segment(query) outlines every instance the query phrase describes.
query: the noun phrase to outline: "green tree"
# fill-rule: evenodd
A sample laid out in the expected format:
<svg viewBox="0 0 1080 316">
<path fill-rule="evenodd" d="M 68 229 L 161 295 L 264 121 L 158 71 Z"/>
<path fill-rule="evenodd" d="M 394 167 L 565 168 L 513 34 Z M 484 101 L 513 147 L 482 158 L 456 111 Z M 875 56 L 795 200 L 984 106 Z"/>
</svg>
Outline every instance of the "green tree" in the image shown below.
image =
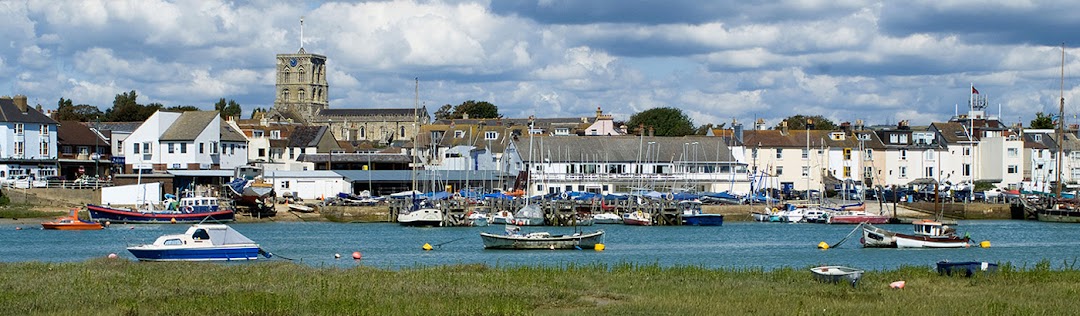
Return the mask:
<svg viewBox="0 0 1080 316">
<path fill-rule="evenodd" d="M 830 120 L 820 115 L 806 116 L 799 114 L 784 119 L 787 123 L 787 128 L 790 130 L 799 130 L 806 129 L 806 125 L 807 119 L 812 119 L 813 125 L 813 130 L 834 130 L 837 126 Z M 773 129 L 780 129 L 782 123 L 778 123 Z"/>
<path fill-rule="evenodd" d="M 449 104 L 442 105 L 439 109 L 434 112 L 434 116 L 435 120 L 447 119 L 451 118 L 452 114 L 452 110 L 453 106 Z"/>
<path fill-rule="evenodd" d="M 97 107 L 84 104 L 72 105 L 72 100 L 68 99 L 60 98 L 55 116 L 56 121 L 76 121 L 85 122 L 99 120 L 103 118 L 103 114 Z"/>
<path fill-rule="evenodd" d="M 181 105 L 179 106 L 175 106 L 169 107 L 162 109 L 165 111 L 176 112 L 197 111 L 201 111 L 199 110 L 201 109 L 196 106 L 192 105 Z"/>
<path fill-rule="evenodd" d="M 143 113 L 144 106 L 137 103 L 137 94 L 135 90 L 119 94 L 114 98 L 113 107 L 105 112 L 106 121 L 119 122 L 129 122 L 144 121 L 150 116 Z"/>
<path fill-rule="evenodd" d="M 268 110 L 264 108 L 260 107 L 257 107 L 252 111 L 250 119 L 255 119 L 262 113 L 264 114 L 268 112 Z"/>
<path fill-rule="evenodd" d="M 498 113 L 498 109 L 494 104 L 484 101 L 480 101 L 468 100 L 455 107 L 454 114 L 455 118 L 463 118 L 464 114 L 468 114 L 470 119 L 495 118 L 501 118 L 502 116 Z"/>
<path fill-rule="evenodd" d="M 1036 112 L 1036 118 L 1031 121 L 1029 127 L 1033 129 L 1051 129 L 1055 128 L 1053 116 L 1046 114 L 1042 112 Z"/>
<path fill-rule="evenodd" d="M 694 134 L 695 130 L 692 120 L 680 109 L 671 107 L 660 107 L 651 109 L 634 114 L 627 123 L 628 127 L 639 133 L 645 133 L 650 127 L 654 129 L 654 135 L 659 136 L 682 136 Z M 644 126 L 646 131 L 640 130 L 640 126 Z"/>
<path fill-rule="evenodd" d="M 227 118 L 231 116 L 239 117 L 241 115 L 242 111 L 240 104 L 231 99 L 226 102 L 225 98 L 220 98 L 218 102 L 215 105 L 215 110 L 219 111 L 219 115 L 223 118 Z"/>
</svg>

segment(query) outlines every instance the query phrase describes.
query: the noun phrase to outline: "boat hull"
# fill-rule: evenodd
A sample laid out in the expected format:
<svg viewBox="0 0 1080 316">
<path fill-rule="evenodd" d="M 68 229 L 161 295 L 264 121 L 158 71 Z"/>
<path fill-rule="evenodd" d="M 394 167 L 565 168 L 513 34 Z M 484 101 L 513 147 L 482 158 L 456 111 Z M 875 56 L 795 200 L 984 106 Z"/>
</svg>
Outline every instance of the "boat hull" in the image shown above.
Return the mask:
<svg viewBox="0 0 1080 316">
<path fill-rule="evenodd" d="M 512 224 L 519 226 L 543 226 L 545 223 L 544 218 L 519 218 L 515 217 Z"/>
<path fill-rule="evenodd" d="M 399 214 L 397 219 L 400 225 L 407 226 L 443 226 L 443 218 L 441 210 L 437 209 L 420 209 L 407 213 Z"/>
<path fill-rule="evenodd" d="M 622 218 L 615 214 L 607 213 L 603 213 L 605 214 L 600 214 L 593 216 L 593 220 L 595 224 L 622 224 Z"/>
<path fill-rule="evenodd" d="M 1080 211 L 1057 210 L 1049 209 L 1038 209 L 1036 213 L 1037 220 L 1047 222 L 1080 223 Z"/>
<path fill-rule="evenodd" d="M 897 248 L 966 248 L 970 246 L 969 242 L 969 238 L 964 237 L 964 238 L 954 236 L 942 237 L 936 237 L 900 234 L 899 233 L 895 236 Z"/>
<path fill-rule="evenodd" d="M 145 247 L 141 246 L 128 248 L 128 251 L 140 261 L 226 261 L 249 260 L 256 260 L 259 253 L 259 249 L 258 245 L 251 245 L 247 246 L 235 246 L 191 249 L 177 248 L 159 248 Z"/>
<path fill-rule="evenodd" d="M 550 237 L 542 238 L 531 238 L 526 236 L 514 235 L 501 235 L 485 233 L 480 233 L 484 244 L 485 249 L 528 250 L 551 249 L 585 249 L 594 248 L 596 244 L 600 243 L 604 232 L 602 230 L 591 233 L 568 235 L 554 235 Z"/>
<path fill-rule="evenodd" d="M 235 213 L 231 210 L 221 210 L 209 212 L 191 212 L 189 213 L 177 211 L 143 212 L 88 204 L 87 209 L 92 220 L 100 222 L 105 221 L 109 221 L 115 223 L 199 223 L 204 221 L 215 222 L 231 222 L 235 220 Z"/>
<path fill-rule="evenodd" d="M 722 214 L 699 214 L 695 215 L 684 215 L 682 217 L 684 225 L 697 226 L 722 226 L 724 218 Z"/>
<path fill-rule="evenodd" d="M 889 222 L 890 217 L 882 215 L 863 215 L 851 216 L 839 215 L 830 216 L 826 221 L 830 224 L 858 224 L 866 222 L 872 224 L 884 224 Z"/>
<path fill-rule="evenodd" d="M 897 248 L 895 233 L 890 231 L 867 224 L 862 225 L 863 235 L 861 242 L 865 248 Z"/>
<path fill-rule="evenodd" d="M 863 270 L 840 266 L 824 266 L 820 267 L 811 268 L 811 271 L 819 282 L 834 283 L 845 282 L 850 283 L 852 287 L 855 287 L 863 274 Z"/>
<path fill-rule="evenodd" d="M 984 272 L 991 273 L 996 271 L 998 267 L 998 264 L 985 262 L 977 262 L 973 261 L 965 262 L 957 262 L 941 261 L 936 263 L 937 272 L 941 275 L 948 275 L 950 276 L 954 274 L 969 277 L 973 276 L 977 272 Z"/>
<path fill-rule="evenodd" d="M 47 222 L 42 224 L 42 228 L 49 230 L 100 230 L 104 228 L 101 224 L 97 223 L 81 223 L 77 224 L 61 223 L 51 223 Z"/>
</svg>

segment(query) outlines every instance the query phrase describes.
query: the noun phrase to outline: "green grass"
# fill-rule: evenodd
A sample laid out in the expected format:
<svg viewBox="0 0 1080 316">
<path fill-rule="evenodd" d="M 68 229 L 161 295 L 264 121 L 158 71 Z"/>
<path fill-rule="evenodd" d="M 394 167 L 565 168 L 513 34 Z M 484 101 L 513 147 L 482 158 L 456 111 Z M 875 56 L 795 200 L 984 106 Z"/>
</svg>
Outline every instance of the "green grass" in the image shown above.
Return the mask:
<svg viewBox="0 0 1080 316">
<path fill-rule="evenodd" d="M 419 315 L 659 315 L 826 314 L 859 315 L 889 314 L 931 315 L 1072 314 L 1080 304 L 1075 298 L 1080 290 L 1080 270 L 1074 270 L 1068 261 L 1062 269 L 1051 269 L 1049 262 L 1027 268 L 1004 265 L 998 273 L 970 278 L 940 276 L 924 267 L 903 267 L 896 270 L 867 272 L 857 289 L 843 284 L 815 283 L 807 269 L 714 269 L 698 267 L 663 267 L 645 264 L 492 267 L 483 265 L 462 265 L 386 270 L 364 267 L 348 268 L 318 268 L 278 261 L 232 264 L 202 263 L 142 263 L 123 260 L 98 259 L 79 263 L 0 263 L 0 299 L 7 314 L 81 314 L 196 315 L 200 314 Z M 888 289 L 888 282 L 907 280 L 906 289 Z"/>
<path fill-rule="evenodd" d="M 64 211 L 56 212 L 49 212 L 33 210 L 30 205 L 21 204 L 0 206 L 0 218 L 41 218 L 63 216 L 69 213 Z"/>
</svg>

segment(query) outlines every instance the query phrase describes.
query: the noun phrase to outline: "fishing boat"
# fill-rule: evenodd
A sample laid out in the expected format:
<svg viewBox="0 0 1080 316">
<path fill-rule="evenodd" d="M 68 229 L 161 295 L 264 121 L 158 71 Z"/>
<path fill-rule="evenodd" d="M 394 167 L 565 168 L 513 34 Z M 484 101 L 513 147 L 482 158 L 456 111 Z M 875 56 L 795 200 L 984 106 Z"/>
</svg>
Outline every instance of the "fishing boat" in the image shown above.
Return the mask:
<svg viewBox="0 0 1080 316">
<path fill-rule="evenodd" d="M 696 201 L 681 201 L 677 204 L 682 210 L 682 221 L 684 225 L 697 226 L 722 226 L 724 217 L 722 214 L 713 214 L 703 213 L 701 207 L 702 202 Z"/>
<path fill-rule="evenodd" d="M 260 254 L 268 258 L 270 254 L 264 251 L 254 242 L 227 225 L 221 224 L 195 224 L 188 228 L 186 232 L 182 234 L 166 235 L 159 237 L 151 244 L 130 247 L 126 249 L 140 261 L 215 261 L 256 260 Z"/>
<path fill-rule="evenodd" d="M 867 248 L 897 248 L 895 233 L 891 231 L 880 228 L 868 223 L 864 223 L 861 225 L 863 237 L 860 240 L 863 246 Z"/>
<path fill-rule="evenodd" d="M 636 211 L 634 212 L 628 212 L 623 215 L 623 222 L 625 225 L 652 226 L 653 222 L 650 214 L 642 211 Z"/>
<path fill-rule="evenodd" d="M 970 238 L 966 236 L 960 237 L 955 234 L 955 230 L 937 221 L 929 220 L 920 220 L 912 223 L 914 228 L 914 234 L 907 234 L 895 233 L 896 244 L 897 248 L 965 248 L 969 247 Z"/>
<path fill-rule="evenodd" d="M 518 250 L 539 249 L 591 249 L 601 242 L 604 233 L 603 229 L 590 233 L 579 232 L 569 235 L 553 235 L 547 232 L 535 232 L 522 235 L 519 227 L 512 227 L 507 229 L 507 234 L 494 234 L 483 232 L 480 233 L 485 249 L 514 249 Z"/>
<path fill-rule="evenodd" d="M 527 204 L 516 212 L 513 216 L 513 224 L 520 226 L 541 226 L 545 224 L 544 211 L 536 204 Z"/>
<path fill-rule="evenodd" d="M 937 272 L 941 275 L 946 275 L 950 276 L 954 274 L 961 275 L 968 277 L 972 276 L 977 272 L 985 272 L 990 273 L 995 272 L 998 268 L 998 264 L 994 263 L 973 261 L 957 262 L 951 262 L 947 260 L 936 262 Z"/>
<path fill-rule="evenodd" d="M 161 210 L 146 208 L 117 208 L 106 206 L 88 204 L 87 209 L 91 220 L 100 222 L 105 221 L 116 223 L 199 223 L 205 221 L 228 222 L 234 221 L 235 213 L 232 209 L 220 207 L 218 198 L 210 197 L 190 196 L 181 198 L 174 208 Z"/>
<path fill-rule="evenodd" d="M 840 211 L 831 213 L 827 213 L 827 217 L 826 222 L 830 224 L 858 224 L 862 223 L 879 224 L 885 224 L 890 220 L 890 216 L 884 215 L 873 214 L 863 211 L 857 211 L 847 210 L 845 211 Z"/>
<path fill-rule="evenodd" d="M 622 223 L 622 218 L 618 214 L 612 213 L 601 213 L 593 216 L 594 224 L 618 224 Z"/>
<path fill-rule="evenodd" d="M 100 230 L 104 228 L 102 224 L 96 222 L 80 220 L 77 215 L 77 210 L 72 210 L 69 216 L 59 217 L 52 221 L 44 222 L 42 224 L 42 229 L 57 230 Z"/>
<path fill-rule="evenodd" d="M 829 283 L 838 283 L 842 281 L 845 281 L 850 283 L 852 287 L 855 287 L 860 279 L 864 271 L 859 269 L 842 266 L 819 266 L 810 269 L 818 281 Z"/>
</svg>

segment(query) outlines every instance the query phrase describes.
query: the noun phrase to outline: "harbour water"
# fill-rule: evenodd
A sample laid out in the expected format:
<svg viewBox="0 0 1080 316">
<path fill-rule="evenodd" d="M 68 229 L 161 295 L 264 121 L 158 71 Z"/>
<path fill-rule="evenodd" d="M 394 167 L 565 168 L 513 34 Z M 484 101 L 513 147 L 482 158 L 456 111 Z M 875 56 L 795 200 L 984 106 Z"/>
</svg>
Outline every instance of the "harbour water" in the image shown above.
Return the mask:
<svg viewBox="0 0 1080 316">
<path fill-rule="evenodd" d="M 605 250 L 601 252 L 592 250 L 528 251 L 484 250 L 478 232 L 502 233 L 503 226 L 436 228 L 416 228 L 387 223 L 352 224 L 321 222 L 288 222 L 231 224 L 236 229 L 278 256 L 261 262 L 290 258 L 299 263 L 319 267 L 349 267 L 360 265 L 390 269 L 453 264 L 485 264 L 490 266 L 531 265 L 605 264 L 609 266 L 625 263 L 648 265 L 775 269 L 781 267 L 803 268 L 819 265 L 845 265 L 868 269 L 888 269 L 904 266 L 931 266 L 939 260 L 1005 262 L 1022 267 L 1030 267 L 1041 261 L 1049 261 L 1054 269 L 1072 265 L 1080 256 L 1080 225 L 1011 220 L 959 221 L 957 229 L 960 234 L 968 233 L 976 244 L 967 249 L 865 249 L 860 246 L 858 232 L 837 248 L 822 250 L 815 248 L 819 242 L 836 243 L 853 230 L 854 225 L 788 224 L 730 222 L 718 227 L 649 227 L 614 225 L 583 227 L 586 231 L 605 229 Z M 183 233 L 187 225 L 116 225 L 101 231 L 42 231 L 39 224 L 28 222 L 0 224 L 0 261 L 15 262 L 33 261 L 56 262 L 81 261 L 114 253 L 129 260 L 135 260 L 126 250 L 126 246 L 153 242 L 159 235 Z M 556 233 L 572 233 L 574 229 L 569 227 L 523 227 L 524 232 L 545 231 Z M 893 231 L 908 232 L 911 225 L 881 225 Z M 978 248 L 977 243 L 986 240 L 991 242 L 991 248 Z M 363 258 L 358 261 L 350 259 L 353 251 L 359 251 Z M 436 247 L 425 252 L 421 247 L 426 242 Z M 342 259 L 335 259 L 333 254 L 341 254 Z"/>
</svg>

